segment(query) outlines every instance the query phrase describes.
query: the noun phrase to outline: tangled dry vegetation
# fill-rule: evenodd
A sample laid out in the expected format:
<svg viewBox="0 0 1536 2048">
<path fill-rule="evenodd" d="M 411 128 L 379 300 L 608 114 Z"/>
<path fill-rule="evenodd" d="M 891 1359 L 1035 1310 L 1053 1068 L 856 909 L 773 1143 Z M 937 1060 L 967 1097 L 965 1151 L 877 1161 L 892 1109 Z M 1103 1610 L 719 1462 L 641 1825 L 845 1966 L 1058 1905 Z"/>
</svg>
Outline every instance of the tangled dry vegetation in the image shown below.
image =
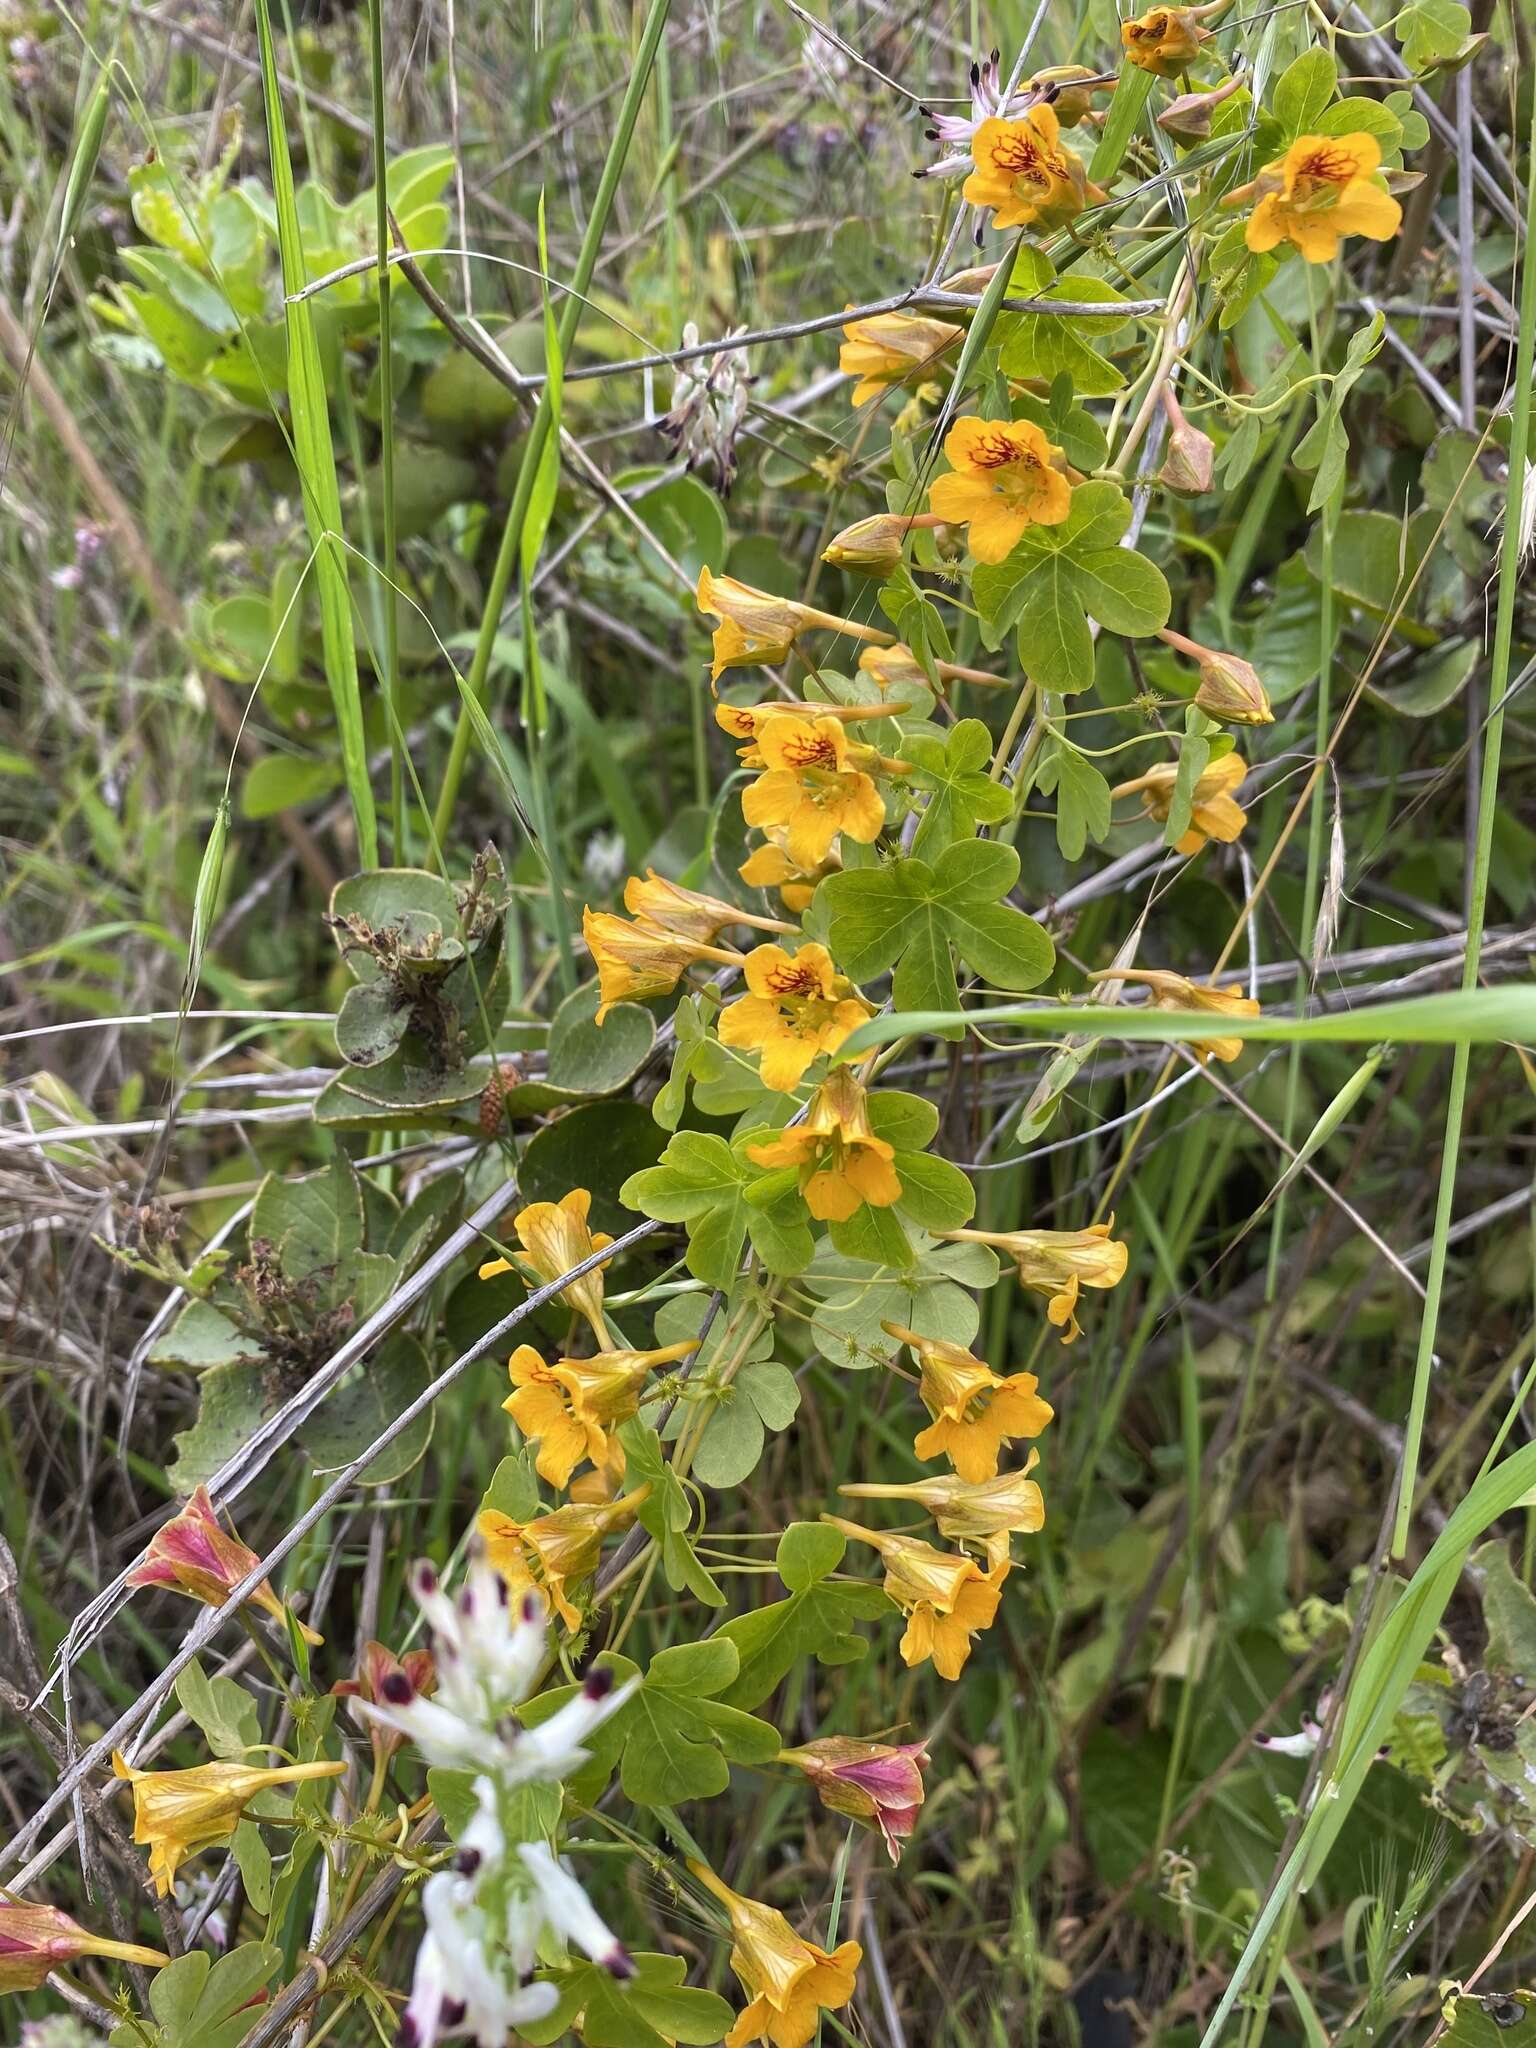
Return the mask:
<svg viewBox="0 0 1536 2048">
<path fill-rule="evenodd" d="M 1533 1270 L 1532 361 L 1536 348 L 1531 16 L 1520 0 L 921 9 L 872 0 L 227 9 L 0 0 L 0 561 L 7 627 L 0 649 L 0 2039 L 43 2048 L 477 2042 L 985 2047 L 1536 2042 L 1536 1595 Z"/>
</svg>

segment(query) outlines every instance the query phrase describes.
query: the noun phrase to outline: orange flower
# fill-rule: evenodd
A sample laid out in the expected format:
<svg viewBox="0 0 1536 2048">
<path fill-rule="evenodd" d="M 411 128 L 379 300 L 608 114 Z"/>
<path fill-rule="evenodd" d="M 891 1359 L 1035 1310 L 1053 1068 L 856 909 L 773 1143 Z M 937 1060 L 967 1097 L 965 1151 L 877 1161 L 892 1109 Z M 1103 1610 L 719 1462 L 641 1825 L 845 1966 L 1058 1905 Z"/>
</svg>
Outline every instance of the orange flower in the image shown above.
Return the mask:
<svg viewBox="0 0 1536 2048">
<path fill-rule="evenodd" d="M 894 1147 L 875 1136 L 868 1119 L 866 1091 L 848 1068 L 835 1068 L 817 1090 L 801 1123 L 782 1130 L 775 1139 L 747 1146 L 747 1156 L 761 1166 L 798 1168 L 801 1193 L 811 1215 L 819 1220 L 847 1221 L 864 1203 L 880 1208 L 899 1201 L 902 1186 L 893 1165 Z"/>
<path fill-rule="evenodd" d="M 943 446 L 953 472 L 936 480 L 928 493 L 933 510 L 946 521 L 968 525 L 970 550 L 979 563 L 994 564 L 1006 560 L 1030 524 L 1061 525 L 1070 514 L 1071 486 L 1060 467 L 1061 450 L 1049 443 L 1041 429 L 1031 421 L 990 421 L 969 415 L 956 420 Z"/>
<path fill-rule="evenodd" d="M 792 714 L 762 719 L 757 728 L 756 742 L 765 770 L 742 794 L 743 817 L 750 826 L 785 828 L 788 854 L 808 870 L 825 860 L 840 832 L 861 843 L 873 843 L 885 823 L 885 805 L 867 769 L 878 766 L 893 772 L 905 764 L 885 763 L 873 749 L 850 743 L 841 720 L 820 716 L 805 719 Z"/>
<path fill-rule="evenodd" d="M 974 169 L 963 185 L 963 198 L 974 205 L 994 210 L 994 225 L 1000 228 L 1059 222 L 1077 214 L 1087 202 L 1100 203 L 1106 195 L 1088 180 L 1079 158 L 1059 144 L 1059 117 L 1049 104 L 1040 104 L 1015 121 L 994 117 L 982 121 L 971 141 Z"/>
<path fill-rule="evenodd" d="M 775 944 L 761 946 L 748 955 L 743 974 L 750 993 L 724 1008 L 717 1027 L 721 1044 L 761 1051 L 760 1074 L 765 1086 L 776 1092 L 789 1093 L 818 1055 L 835 1051 L 873 1011 L 835 970 L 827 948 L 815 943 L 802 945 L 792 953 Z"/>
<path fill-rule="evenodd" d="M 971 1652 L 973 1636 L 992 1625 L 1010 1564 L 1003 1558 L 985 1572 L 969 1556 L 947 1553 L 915 1538 L 875 1532 L 824 1513 L 820 1519 L 853 1539 L 870 1545 L 880 1554 L 885 1570 L 884 1591 L 907 1615 L 908 1624 L 899 1649 L 909 1668 L 931 1659 L 939 1677 L 957 1680 Z"/>
<path fill-rule="evenodd" d="M 922 380 L 963 334 L 964 329 L 939 319 L 891 313 L 848 322 L 843 329 L 845 339 L 840 349 L 839 368 L 845 375 L 858 378 L 851 401 L 857 407 L 892 387 Z"/>
<path fill-rule="evenodd" d="M 915 1438 L 914 1449 L 919 1459 L 947 1455 L 962 1481 L 987 1481 L 997 1475 L 1002 1444 L 1009 1439 L 1037 1437 L 1053 1419 L 1054 1409 L 1037 1395 L 1038 1379 L 1028 1372 L 1002 1377 L 959 1345 L 923 1337 L 896 1323 L 883 1323 L 885 1331 L 910 1347 L 920 1364 L 920 1395 L 934 1421 Z"/>
<path fill-rule="evenodd" d="M 1311 135 L 1299 137 L 1281 158 L 1269 163 L 1252 184 L 1226 196 L 1222 203 L 1230 207 L 1252 196 L 1257 199 L 1244 236 L 1249 250 L 1265 253 L 1285 241 L 1295 246 L 1308 263 L 1326 263 L 1335 258 L 1341 239 L 1358 235 L 1378 242 L 1393 238 L 1401 224 L 1401 208 L 1380 177 L 1381 148 L 1374 135 L 1358 132 L 1336 137 Z"/>
<path fill-rule="evenodd" d="M 569 1191 L 558 1203 L 540 1202 L 521 1209 L 512 1221 L 522 1249 L 513 1257 L 537 1287 L 558 1279 L 613 1242 L 609 1235 L 591 1232 L 587 1222 L 592 1196 L 583 1188 Z M 599 1265 L 561 1291 L 560 1300 L 587 1318 L 601 1347 L 609 1342 L 603 1315 L 603 1269 Z M 486 1280 L 513 1269 L 513 1261 L 499 1257 L 480 1266 L 477 1277 Z"/>
<path fill-rule="evenodd" d="M 199 1486 L 183 1509 L 154 1534 L 143 1563 L 128 1574 L 126 1583 L 131 1586 L 163 1586 L 218 1608 L 232 1590 L 261 1562 L 256 1554 L 221 1526 L 205 1486 Z M 285 1628 L 289 1609 L 265 1579 L 247 1596 L 248 1604 L 259 1607 Z M 301 1633 L 311 1645 L 320 1645 L 324 1637 L 301 1625 Z"/>
<path fill-rule="evenodd" d="M 1247 764 L 1240 755 L 1232 751 L 1209 765 L 1197 780 L 1193 793 L 1190 827 L 1178 841 L 1176 851 L 1193 856 L 1211 839 L 1226 843 L 1237 840 L 1246 822 L 1247 813 L 1235 802 L 1233 793 L 1246 777 Z M 1118 797 L 1139 792 L 1146 813 L 1159 823 L 1167 821 L 1178 776 L 1176 763 L 1159 763 L 1140 777 L 1115 787 L 1111 795 Z"/>
<path fill-rule="evenodd" d="M 585 1460 L 599 1468 L 613 1467 L 623 1474 L 622 1447 L 607 1432 L 637 1412 L 641 1387 L 652 1370 L 688 1356 L 698 1347 L 693 1339 L 651 1351 L 609 1350 L 585 1359 L 564 1358 L 548 1366 L 535 1348 L 522 1344 L 508 1362 L 514 1391 L 502 1404 L 526 1437 L 540 1445 L 535 1468 L 556 1489 L 566 1489 L 576 1466 Z"/>
<path fill-rule="evenodd" d="M 1122 24 L 1121 35 L 1127 58 L 1134 65 L 1166 80 L 1180 76 L 1199 57 L 1202 45 L 1211 39 L 1211 33 L 1200 25 L 1191 11 L 1177 7 L 1157 7 Z"/>
<path fill-rule="evenodd" d="M 702 1863 L 689 1859 L 689 1870 L 724 1904 L 735 1937 L 729 1964 L 751 2000 L 726 2037 L 725 2048 L 744 2048 L 754 2040 L 769 2043 L 772 2048 L 806 2048 L 818 2030 L 821 2011 L 841 2009 L 852 1996 L 863 1951 L 859 1944 L 848 1940 L 831 1953 L 797 1935 L 781 1912 L 735 1893 Z"/>
</svg>

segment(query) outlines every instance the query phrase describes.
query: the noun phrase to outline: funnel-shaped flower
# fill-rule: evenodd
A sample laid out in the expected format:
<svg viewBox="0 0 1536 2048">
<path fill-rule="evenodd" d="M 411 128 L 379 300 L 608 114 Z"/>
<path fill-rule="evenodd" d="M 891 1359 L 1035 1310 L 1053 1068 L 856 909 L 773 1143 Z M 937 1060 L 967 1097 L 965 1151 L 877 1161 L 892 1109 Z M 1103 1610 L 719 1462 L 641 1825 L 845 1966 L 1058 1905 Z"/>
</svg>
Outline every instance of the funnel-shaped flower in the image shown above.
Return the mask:
<svg viewBox="0 0 1536 2048">
<path fill-rule="evenodd" d="M 774 664 L 787 657 L 799 633 L 810 623 L 810 615 L 804 606 L 702 568 L 694 596 L 699 610 L 720 620 L 713 637 L 713 675 L 717 678 L 727 666 Z"/>
<path fill-rule="evenodd" d="M 689 1869 L 725 1906 L 734 1937 L 729 1963 L 751 2001 L 726 2037 L 726 2048 L 743 2048 L 752 2041 L 768 2042 L 772 2048 L 806 2048 L 818 2030 L 821 2011 L 841 2009 L 852 1996 L 863 1951 L 859 1944 L 849 1940 L 830 1953 L 796 1934 L 782 1913 L 736 1893 L 705 1866 L 690 1859 Z"/>
<path fill-rule="evenodd" d="M 583 936 L 598 974 L 600 1001 L 594 1020 L 601 1026 L 614 1004 L 642 1001 L 670 992 L 691 966 L 701 962 L 733 964 L 742 957 L 733 950 L 719 948 L 640 918 L 633 922 L 609 912 L 597 912 L 586 906 L 583 911 Z"/>
<path fill-rule="evenodd" d="M 930 1762 L 926 1742 L 891 1745 L 833 1736 L 780 1752 L 778 1762 L 792 1764 L 808 1778 L 826 1809 L 879 1828 L 892 1863 L 899 1863 L 902 1845 L 911 1834 L 924 1799 L 924 1772 Z"/>
<path fill-rule="evenodd" d="M 894 1147 L 874 1134 L 868 1119 L 866 1091 L 848 1068 L 835 1068 L 815 1092 L 802 1121 L 783 1130 L 774 1139 L 747 1146 L 747 1156 L 760 1166 L 797 1168 L 801 1194 L 813 1218 L 846 1221 L 865 1203 L 875 1207 L 890 1206 L 900 1199 L 901 1184 L 894 1167 Z"/>
<path fill-rule="evenodd" d="M 539 1202 L 524 1208 L 512 1219 L 522 1250 L 514 1256 L 517 1266 L 540 1287 L 558 1279 L 613 1242 L 612 1237 L 589 1230 L 590 1192 L 575 1188 L 555 1203 Z M 588 1319 L 600 1346 L 609 1343 L 603 1316 L 603 1273 L 600 1265 L 561 1290 L 559 1299 Z M 486 1280 L 513 1269 L 513 1262 L 503 1257 L 480 1266 L 479 1279 Z"/>
<path fill-rule="evenodd" d="M 608 1504 L 572 1503 L 521 1523 L 497 1509 L 482 1509 L 476 1524 L 492 1564 L 515 1592 L 528 1587 L 539 1587 L 570 1630 L 578 1629 L 582 1617 L 567 1588 L 592 1576 L 599 1562 L 604 1536 L 630 1523 L 649 1489 L 642 1487 Z"/>
<path fill-rule="evenodd" d="M 653 1350 L 609 1350 L 585 1359 L 562 1358 L 550 1366 L 533 1346 L 519 1346 L 508 1363 L 514 1391 L 502 1405 L 526 1437 L 540 1445 L 535 1468 L 556 1489 L 566 1488 L 577 1465 L 585 1460 L 600 1468 L 613 1463 L 623 1471 L 622 1447 L 607 1432 L 636 1413 L 644 1381 L 653 1370 L 687 1357 L 698 1347 L 696 1339 Z"/>
<path fill-rule="evenodd" d="M 346 1768 L 344 1761 L 316 1761 L 261 1769 L 226 1760 L 183 1770 L 143 1771 L 127 1764 L 119 1752 L 113 1752 L 113 1774 L 132 1784 L 134 1804 L 134 1842 L 151 1847 L 150 1874 L 160 1895 L 169 1895 L 178 1865 L 189 1856 L 231 1837 L 250 1798 L 269 1787 L 340 1775 Z"/>
<path fill-rule="evenodd" d="M 953 1240 L 984 1242 L 1015 1261 L 1021 1285 L 1048 1298 L 1048 1320 L 1062 1331 L 1062 1342 L 1071 1344 L 1081 1333 L 1074 1312 L 1081 1288 L 1112 1289 L 1125 1276 L 1129 1247 L 1112 1237 L 1113 1217 L 1078 1231 L 1026 1230 L 1003 1233 L 967 1230 L 941 1234 Z"/>
<path fill-rule="evenodd" d="M 1193 793 L 1190 826 L 1177 843 L 1176 850 L 1188 856 L 1197 853 L 1210 839 L 1229 844 L 1240 836 L 1248 815 L 1236 802 L 1233 794 L 1247 775 L 1247 763 L 1237 752 L 1230 752 L 1210 764 L 1197 779 Z M 1167 822 L 1177 782 L 1177 764 L 1160 762 L 1139 777 L 1115 787 L 1112 796 L 1140 794 L 1145 812 L 1157 822 Z"/>
<path fill-rule="evenodd" d="M 1111 979 L 1141 983 L 1151 991 L 1151 1007 L 1174 1013 L 1198 1012 L 1231 1017 L 1254 1017 L 1260 1015 L 1260 1003 L 1244 995 L 1239 987 L 1222 988 L 1208 984 L 1199 984 L 1171 971 L 1118 969 L 1094 974 L 1093 980 Z M 1201 1060 L 1235 1061 L 1244 1049 L 1240 1037 L 1215 1036 L 1192 1041 L 1192 1049 Z"/>
<path fill-rule="evenodd" d="M 857 407 L 893 387 L 918 382 L 931 374 L 943 355 L 963 337 L 964 329 L 939 318 L 890 313 L 849 321 L 843 329 L 845 338 L 839 352 L 839 368 L 843 374 L 857 379 L 851 402 Z"/>
<path fill-rule="evenodd" d="M 1053 446 L 1035 423 L 1028 421 L 985 420 L 969 415 L 956 421 L 943 445 L 952 472 L 935 480 L 928 493 L 933 510 L 943 521 L 968 525 L 970 550 L 979 563 L 994 564 L 1004 562 L 1030 525 L 1058 526 L 1069 517 L 1072 487 L 1060 466 L 1061 450 Z"/>
<path fill-rule="evenodd" d="M 963 1481 L 991 1480 L 998 1471 L 1001 1446 L 1008 1439 L 1037 1437 L 1053 1419 L 1054 1409 L 1037 1395 L 1038 1378 L 1028 1373 L 1000 1376 L 961 1346 L 922 1336 L 895 1323 L 883 1323 L 884 1330 L 909 1346 L 921 1364 L 920 1395 L 934 1421 L 915 1438 L 914 1448 L 920 1459 L 947 1455 Z"/>
<path fill-rule="evenodd" d="M 0 1994 L 37 1990 L 54 1969 L 70 1965 L 82 1956 L 97 1956 L 158 1969 L 171 1959 L 157 1950 L 93 1935 L 58 1908 L 0 1901 Z"/>
<path fill-rule="evenodd" d="M 1009 1554 L 1009 1539 L 1014 1532 L 1036 1533 L 1044 1526 L 1045 1510 L 1040 1487 L 1029 1476 L 1039 1459 L 1032 1449 L 1023 1468 L 978 1481 L 968 1481 L 956 1472 L 905 1484 L 862 1483 L 841 1485 L 838 1492 L 847 1497 L 891 1499 L 916 1502 L 931 1514 L 939 1531 L 949 1541 L 984 1545 L 991 1563 Z"/>
<path fill-rule="evenodd" d="M 947 1680 L 957 1680 L 971 1652 L 973 1636 L 992 1625 L 1010 1564 L 1004 1557 L 984 1572 L 970 1557 L 944 1552 L 916 1538 L 874 1531 L 823 1513 L 821 1520 L 877 1550 L 885 1568 L 884 1592 L 906 1613 L 908 1625 L 900 1646 L 904 1661 L 912 1668 L 931 1658 L 937 1673 Z"/>
<path fill-rule="evenodd" d="M 128 1586 L 161 1586 L 178 1591 L 209 1606 L 221 1606 L 231 1591 L 261 1563 L 257 1555 L 220 1524 L 206 1488 L 199 1485 L 184 1508 L 153 1535 L 144 1563 L 127 1574 Z M 289 1610 L 265 1579 L 247 1597 L 247 1604 L 260 1608 L 285 1627 Z M 308 1643 L 319 1645 L 324 1639 L 309 1628 L 301 1628 Z"/>
</svg>

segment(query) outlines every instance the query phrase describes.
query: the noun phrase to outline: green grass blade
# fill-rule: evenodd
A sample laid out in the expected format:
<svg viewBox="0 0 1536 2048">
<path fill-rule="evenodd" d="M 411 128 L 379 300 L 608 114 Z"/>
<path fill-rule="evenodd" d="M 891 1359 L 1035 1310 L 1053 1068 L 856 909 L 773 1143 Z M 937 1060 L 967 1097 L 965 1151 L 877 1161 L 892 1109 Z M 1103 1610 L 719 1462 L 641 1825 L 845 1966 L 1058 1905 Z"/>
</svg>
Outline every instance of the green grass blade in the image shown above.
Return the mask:
<svg viewBox="0 0 1536 2048">
<path fill-rule="evenodd" d="M 316 550 L 315 571 L 320 602 L 325 666 L 340 739 L 344 774 L 356 826 L 359 862 L 366 867 L 378 864 L 376 812 L 368 774 L 360 689 L 348 582 L 341 545 L 341 508 L 322 361 L 310 303 L 297 297 L 308 281 L 280 92 L 268 0 L 255 0 L 262 82 L 283 277 L 288 351 L 288 382 L 294 446 L 303 490 L 306 523 Z"/>
</svg>

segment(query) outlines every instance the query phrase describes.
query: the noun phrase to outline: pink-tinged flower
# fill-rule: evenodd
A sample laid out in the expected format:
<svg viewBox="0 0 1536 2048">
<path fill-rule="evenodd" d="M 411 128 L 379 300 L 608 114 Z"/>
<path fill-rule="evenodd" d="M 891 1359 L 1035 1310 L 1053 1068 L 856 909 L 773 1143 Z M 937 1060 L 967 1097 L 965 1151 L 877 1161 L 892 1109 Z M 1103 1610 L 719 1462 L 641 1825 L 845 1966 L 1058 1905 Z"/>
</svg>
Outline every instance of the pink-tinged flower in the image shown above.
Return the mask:
<svg viewBox="0 0 1536 2048">
<path fill-rule="evenodd" d="M 215 1607 L 222 1605 L 231 1591 L 261 1563 L 257 1555 L 220 1524 L 205 1486 L 199 1486 L 183 1509 L 157 1531 L 150 1544 L 144 1563 L 128 1574 L 128 1586 L 163 1586 Z M 285 1627 L 289 1609 L 265 1579 L 247 1597 L 248 1604 L 259 1607 Z M 320 1634 L 300 1625 L 303 1636 L 313 1646 L 324 1642 Z"/>
<path fill-rule="evenodd" d="M 1024 88 L 1005 98 L 1002 87 L 999 49 L 994 49 L 985 61 L 972 63 L 969 79 L 970 107 L 965 114 L 940 114 L 924 106 L 918 109 L 931 123 L 925 132 L 928 139 L 943 144 L 944 151 L 938 161 L 913 174 L 920 177 L 956 177 L 972 171 L 971 141 L 984 121 L 993 118 L 1007 118 L 1022 112 L 1040 96 Z"/>
<path fill-rule="evenodd" d="M 912 1834 L 924 1796 L 924 1773 L 930 1761 L 925 1742 L 891 1745 L 834 1736 L 781 1752 L 778 1761 L 795 1765 L 813 1785 L 826 1809 L 879 1828 L 893 1865 L 900 1861 L 902 1844 Z"/>
<path fill-rule="evenodd" d="M 412 1696 L 429 1697 L 436 1689 L 436 1668 L 431 1652 L 425 1649 L 411 1650 L 400 1659 L 383 1643 L 371 1639 L 366 1642 L 359 1657 L 355 1677 L 338 1681 L 330 1688 L 334 1696 L 359 1699 L 364 1705 L 376 1705 L 385 1699 L 392 1684 L 398 1689 L 398 1681 L 403 1678 Z M 381 1771 L 407 1738 L 401 1730 L 368 1715 L 376 1768 Z"/>
<path fill-rule="evenodd" d="M 158 1969 L 171 1959 L 157 1950 L 93 1935 L 57 1908 L 0 1901 L 0 1994 L 36 1990 L 54 1969 L 71 1964 L 84 1955 L 100 1956 Z"/>
</svg>

